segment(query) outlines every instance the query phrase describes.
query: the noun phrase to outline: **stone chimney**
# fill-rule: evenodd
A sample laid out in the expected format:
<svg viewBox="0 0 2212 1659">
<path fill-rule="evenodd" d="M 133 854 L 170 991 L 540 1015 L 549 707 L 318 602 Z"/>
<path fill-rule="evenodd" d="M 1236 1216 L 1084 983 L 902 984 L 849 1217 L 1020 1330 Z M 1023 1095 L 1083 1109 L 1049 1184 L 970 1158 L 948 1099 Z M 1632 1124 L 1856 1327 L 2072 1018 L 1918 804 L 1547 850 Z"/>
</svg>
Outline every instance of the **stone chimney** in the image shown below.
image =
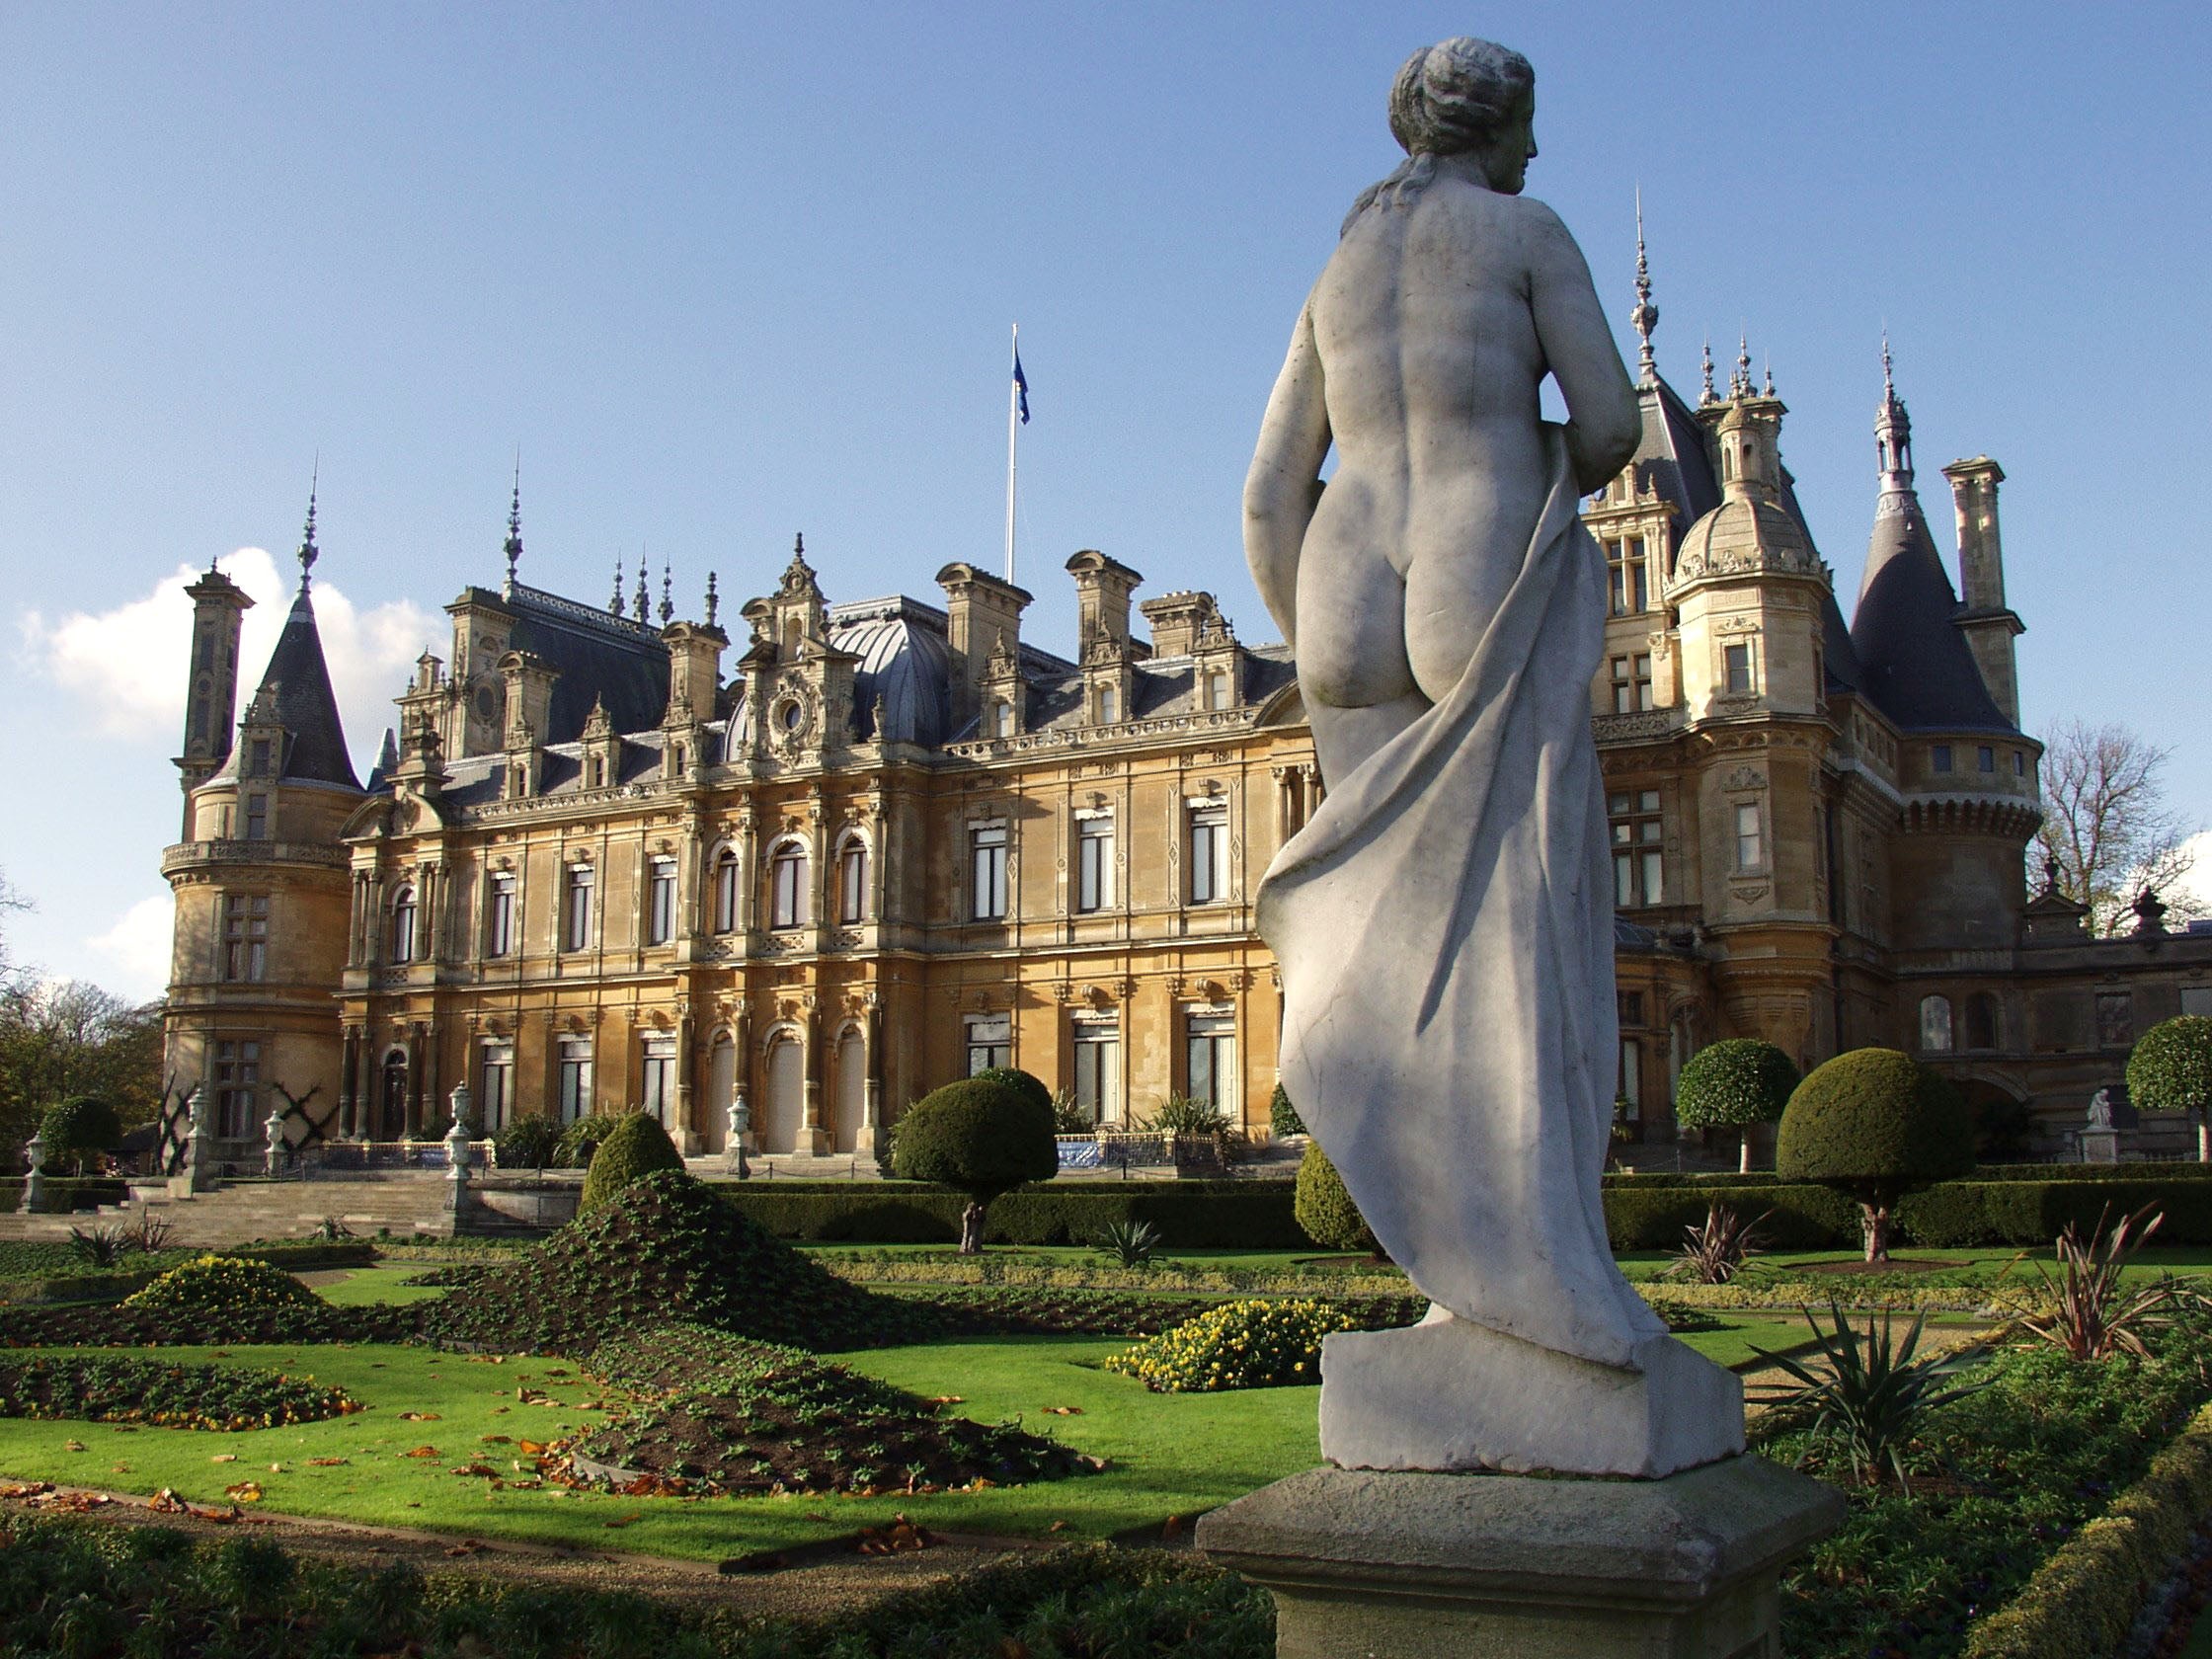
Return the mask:
<svg viewBox="0 0 2212 1659">
<path fill-rule="evenodd" d="M 1955 622 L 1968 642 L 1993 701 L 2015 727 L 2019 719 L 2014 639 L 2025 627 L 2007 604 L 1998 504 L 1999 487 L 2006 476 L 1997 462 L 1984 455 L 1950 463 L 1942 469 L 1952 486 L 1958 542 L 1961 609 Z"/>
<path fill-rule="evenodd" d="M 1143 583 L 1142 575 L 1095 550 L 1082 550 L 1073 555 L 1065 566 L 1075 581 L 1078 602 L 1077 662 L 1089 662 L 1100 639 L 1110 642 L 1117 651 L 1126 653 L 1130 645 L 1131 593 Z"/>
<path fill-rule="evenodd" d="M 1152 651 L 1154 657 L 1172 658 L 1192 655 L 1202 636 L 1222 620 L 1214 594 L 1200 591 L 1173 592 L 1145 602 L 1139 608 L 1150 626 Z"/>
<path fill-rule="evenodd" d="M 961 731 L 978 712 L 981 688 L 988 672 L 990 656 L 1001 641 L 1015 662 L 1019 661 L 1021 614 L 1034 595 L 966 562 L 954 562 L 937 572 L 936 580 L 946 592 L 947 633 L 955 670 L 953 731 Z"/>
</svg>

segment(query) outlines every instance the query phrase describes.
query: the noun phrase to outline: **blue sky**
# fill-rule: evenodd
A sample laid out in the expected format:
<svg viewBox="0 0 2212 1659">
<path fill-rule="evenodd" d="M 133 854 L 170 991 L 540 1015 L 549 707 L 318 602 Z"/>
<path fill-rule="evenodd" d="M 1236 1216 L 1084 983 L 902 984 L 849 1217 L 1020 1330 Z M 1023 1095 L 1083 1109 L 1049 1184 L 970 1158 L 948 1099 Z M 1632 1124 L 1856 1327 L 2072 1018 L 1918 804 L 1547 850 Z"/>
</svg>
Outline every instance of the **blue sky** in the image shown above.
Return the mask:
<svg viewBox="0 0 2212 1659">
<path fill-rule="evenodd" d="M 1537 64 L 1540 152 L 1529 183 L 1578 233 L 1623 341 L 1642 186 L 1667 375 L 1693 395 L 1700 343 L 1731 358 L 1740 328 L 1790 407 L 1783 449 L 1849 610 L 1872 510 L 1878 335 L 1889 327 L 1933 518 L 1948 524 L 1941 462 L 1985 450 L 2006 465 L 2005 532 L 2028 721 L 2117 719 L 2173 748 L 2170 789 L 2193 820 L 2212 822 L 2199 640 L 2209 584 L 2196 482 L 2212 446 L 2202 382 L 2211 30 L 2200 7 L 1597 5 L 1453 8 L 1371 4 L 888 7 L 24 5 L 0 8 L 0 561 L 19 614 L 0 644 L 1 870 L 40 907 L 11 928 L 22 956 L 140 995 L 157 990 L 184 657 L 175 576 L 220 555 L 264 597 L 248 649 L 267 651 L 318 451 L 324 551 L 316 586 L 363 769 L 408 658 L 443 633 L 437 607 L 465 582 L 497 579 L 511 466 L 520 448 L 528 581 L 599 599 L 618 557 L 673 563 L 679 609 L 692 610 L 709 568 L 733 601 L 768 586 L 800 529 L 831 598 L 929 587 L 947 559 L 997 560 L 1002 539 L 1006 325 L 1020 321 L 1036 418 L 1023 436 L 1021 537 L 1033 638 L 1066 647 L 1074 608 L 1060 562 L 1094 545 L 1147 573 L 1147 588 L 1210 587 L 1251 640 L 1271 633 L 1240 564 L 1237 491 L 1295 311 L 1352 197 L 1396 160 L 1382 115 L 1389 77 L 1409 49 L 1453 33 L 1494 34 Z"/>
</svg>

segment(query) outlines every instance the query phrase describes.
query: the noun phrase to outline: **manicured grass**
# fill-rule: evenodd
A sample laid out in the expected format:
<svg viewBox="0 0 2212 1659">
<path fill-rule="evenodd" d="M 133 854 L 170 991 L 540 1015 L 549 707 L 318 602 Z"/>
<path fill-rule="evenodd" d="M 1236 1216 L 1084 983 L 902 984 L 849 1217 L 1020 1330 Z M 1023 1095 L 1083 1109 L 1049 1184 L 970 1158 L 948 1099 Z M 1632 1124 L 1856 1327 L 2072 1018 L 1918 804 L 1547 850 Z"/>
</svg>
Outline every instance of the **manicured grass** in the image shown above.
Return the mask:
<svg viewBox="0 0 2212 1659">
<path fill-rule="evenodd" d="M 333 1304 L 351 1306 L 386 1304 L 404 1304 L 438 1298 L 447 1293 L 442 1288 L 410 1286 L 404 1282 L 429 1270 L 429 1264 L 413 1262 L 381 1265 L 375 1267 L 348 1270 L 346 1279 L 314 1286 L 321 1298 Z"/>
</svg>

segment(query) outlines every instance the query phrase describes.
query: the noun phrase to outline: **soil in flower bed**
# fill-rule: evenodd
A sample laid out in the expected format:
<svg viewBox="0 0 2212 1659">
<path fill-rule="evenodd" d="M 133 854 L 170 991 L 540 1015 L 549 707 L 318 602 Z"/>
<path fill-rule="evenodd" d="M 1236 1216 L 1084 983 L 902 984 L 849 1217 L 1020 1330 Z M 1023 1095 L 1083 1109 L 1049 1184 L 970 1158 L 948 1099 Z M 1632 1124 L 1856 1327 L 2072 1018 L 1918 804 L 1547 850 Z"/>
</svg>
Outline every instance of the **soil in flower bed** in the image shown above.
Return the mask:
<svg viewBox="0 0 2212 1659">
<path fill-rule="evenodd" d="M 753 1339 L 817 1350 L 889 1345 L 931 1335 L 926 1312 L 837 1279 L 679 1171 L 661 1171 L 641 1178 L 505 1266 L 422 1308 L 426 1334 L 435 1341 L 577 1358 L 625 1333 L 672 1321 L 690 1322 Z"/>
<path fill-rule="evenodd" d="M 64 1306 L 10 1308 L 0 1324 L 0 1348 L 394 1342 L 417 1341 L 423 1312 L 422 1305 L 333 1306 L 317 1299 L 311 1306 L 168 1309 L 139 1306 Z"/>
<path fill-rule="evenodd" d="M 1850 1277 L 1879 1276 L 1884 1274 L 1911 1275 L 1950 1272 L 1969 1268 L 1975 1264 L 1960 1261 L 1926 1258 L 1891 1257 L 1882 1262 L 1870 1263 L 1860 1259 L 1798 1263 L 1792 1271 L 1817 1275 L 1834 1275 Z"/>
<path fill-rule="evenodd" d="M 322 1420 L 357 1411 L 362 1408 L 341 1390 L 265 1368 L 183 1365 L 123 1356 L 76 1355 L 0 1360 L 0 1417 L 74 1419 L 223 1431 L 258 1429 Z"/>
<path fill-rule="evenodd" d="M 434 1267 L 408 1277 L 400 1282 L 404 1287 L 438 1288 L 450 1289 L 476 1285 L 496 1270 L 493 1266 L 472 1264 L 457 1264 Z"/>
<path fill-rule="evenodd" d="M 597 1349 L 583 1363 L 606 1383 L 634 1396 L 630 1408 L 564 1448 L 577 1474 L 609 1469 L 644 1477 L 626 1483 L 628 1490 L 673 1489 L 729 1494 L 911 1492 L 1057 1478 L 1104 1466 L 1054 1442 L 1013 1428 L 945 1417 L 937 1404 L 792 1348 L 754 1342 L 692 1324 L 653 1329 Z"/>
</svg>

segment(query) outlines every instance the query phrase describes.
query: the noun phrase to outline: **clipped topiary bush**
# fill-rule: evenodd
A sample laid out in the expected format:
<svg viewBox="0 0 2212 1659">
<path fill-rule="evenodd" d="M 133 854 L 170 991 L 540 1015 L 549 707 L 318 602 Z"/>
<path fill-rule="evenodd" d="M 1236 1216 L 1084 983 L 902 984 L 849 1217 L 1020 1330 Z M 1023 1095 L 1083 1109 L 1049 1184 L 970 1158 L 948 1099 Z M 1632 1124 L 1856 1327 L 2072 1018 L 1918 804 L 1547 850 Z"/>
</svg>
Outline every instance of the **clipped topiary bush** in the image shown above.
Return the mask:
<svg viewBox="0 0 2212 1659">
<path fill-rule="evenodd" d="M 977 1254 L 983 1246 L 985 1213 L 991 1200 L 1020 1185 L 1054 1178 L 1059 1168 L 1052 1102 L 1040 1083 L 1034 1091 L 999 1074 L 966 1078 L 933 1091 L 900 1119 L 893 1149 L 894 1172 L 899 1178 L 951 1186 L 970 1197 L 961 1219 L 960 1250 Z"/>
<path fill-rule="evenodd" d="M 512 1169 L 542 1169 L 557 1162 L 562 1127 L 544 1115 L 529 1115 L 515 1118 L 495 1136 L 495 1149 L 499 1167 Z"/>
<path fill-rule="evenodd" d="M 2196 1123 L 2199 1161 L 2212 1161 L 2212 1016 L 2180 1015 L 2154 1026 L 2136 1043 L 2128 1060 L 2125 1076 L 2131 1103 L 2143 1111 L 2186 1113 Z"/>
<path fill-rule="evenodd" d="M 73 1096 L 47 1108 L 38 1129 L 45 1146 L 46 1167 L 50 1170 L 63 1158 L 72 1159 L 81 1175 L 88 1161 L 115 1147 L 121 1139 L 122 1130 L 114 1106 L 95 1096 Z"/>
<path fill-rule="evenodd" d="M 175 1268 L 124 1300 L 122 1306 L 171 1313 L 238 1312 L 294 1309 L 322 1310 L 327 1304 L 294 1276 L 266 1262 L 208 1254 Z"/>
<path fill-rule="evenodd" d="M 571 1122 L 562 1130 L 557 1148 L 559 1166 L 574 1168 L 587 1167 L 600 1143 L 625 1119 L 633 1114 L 626 1112 L 593 1112 Z"/>
<path fill-rule="evenodd" d="M 586 1214 L 608 1202 L 617 1191 L 647 1174 L 669 1170 L 683 1171 L 683 1158 L 661 1124 L 646 1112 L 626 1113 L 592 1153 L 579 1200 L 579 1216 Z"/>
<path fill-rule="evenodd" d="M 1033 1104 L 1041 1104 L 1050 1109 L 1054 1103 L 1053 1094 L 1038 1077 L 1018 1067 L 989 1067 L 973 1074 L 974 1078 L 986 1079 L 1002 1084 L 1017 1091 Z"/>
<path fill-rule="evenodd" d="M 1282 1083 L 1278 1081 L 1272 1092 L 1270 1100 L 1270 1134 L 1273 1139 L 1280 1140 L 1309 1133 Z"/>
<path fill-rule="evenodd" d="M 1317 1142 L 1309 1142 L 1302 1158 L 1296 1181 L 1294 1212 L 1299 1225 L 1314 1243 L 1324 1248 L 1381 1254 L 1381 1248 L 1336 1170 Z"/>
<path fill-rule="evenodd" d="M 1740 1132 L 1739 1171 L 1751 1171 L 1751 1128 L 1758 1124 L 1778 1121 L 1801 1077 L 1796 1065 L 1777 1046 L 1757 1039 L 1739 1038 L 1712 1043 L 1693 1056 L 1679 1076 L 1676 1109 L 1677 1122 L 1691 1128 L 1734 1127 Z"/>
<path fill-rule="evenodd" d="M 1973 1166 L 1973 1138 L 1970 1116 L 1958 1091 L 1943 1077 L 1898 1051 L 1869 1047 L 1838 1056 L 1815 1068 L 1793 1092 L 1781 1120 L 1777 1146 L 1778 1173 L 1785 1180 L 1816 1181 L 1850 1193 L 1862 1206 L 1866 1261 L 1886 1262 L 1890 1217 L 1903 1194 L 1932 1182 L 1963 1175 Z"/>
<path fill-rule="evenodd" d="M 1358 1322 L 1343 1307 L 1315 1300 L 1249 1299 L 1224 1304 L 1104 1360 L 1105 1369 L 1136 1378 L 1153 1391 L 1208 1391 L 1318 1382 L 1321 1342 L 1327 1335 L 1358 1328 Z"/>
</svg>

